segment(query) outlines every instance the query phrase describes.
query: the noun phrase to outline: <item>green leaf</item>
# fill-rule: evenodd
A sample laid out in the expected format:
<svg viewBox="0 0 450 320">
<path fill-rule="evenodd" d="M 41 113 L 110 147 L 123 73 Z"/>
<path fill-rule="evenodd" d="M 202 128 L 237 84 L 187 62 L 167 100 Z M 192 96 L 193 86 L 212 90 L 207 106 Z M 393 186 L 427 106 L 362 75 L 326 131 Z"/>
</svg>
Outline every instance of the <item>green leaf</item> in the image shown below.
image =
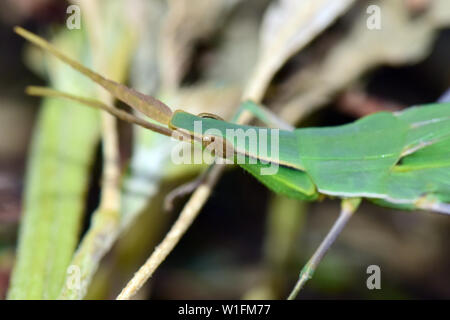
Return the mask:
<svg viewBox="0 0 450 320">
<path fill-rule="evenodd" d="M 48 98 L 43 100 L 42 106 L 34 133 L 28 165 L 24 201 L 24 208 L 20 230 L 17 258 L 8 295 L 8 299 L 55 299 L 61 290 L 69 263 L 77 244 L 84 207 L 85 194 L 87 190 L 91 165 L 99 137 L 99 120 L 98 111 L 83 107 L 77 103 L 58 99 Z M 53 88 L 89 96 L 92 86 L 90 82 L 68 67 L 53 60 L 48 60 Z M 71 53 L 80 60 L 86 60 L 89 56 L 86 39 L 82 31 L 66 31 L 57 38 L 58 46 Z"/>
</svg>

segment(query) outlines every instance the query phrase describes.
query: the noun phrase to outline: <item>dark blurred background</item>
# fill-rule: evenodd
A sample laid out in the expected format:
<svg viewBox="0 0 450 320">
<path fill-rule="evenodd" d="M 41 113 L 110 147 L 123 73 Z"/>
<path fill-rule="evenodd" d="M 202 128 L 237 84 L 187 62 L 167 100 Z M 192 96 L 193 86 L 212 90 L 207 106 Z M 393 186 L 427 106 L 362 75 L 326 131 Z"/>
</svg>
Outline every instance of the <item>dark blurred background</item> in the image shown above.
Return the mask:
<svg viewBox="0 0 450 320">
<path fill-rule="evenodd" d="M 157 271 L 139 298 L 166 299 L 267 298 L 284 298 L 295 282 L 300 270 L 330 228 L 339 211 L 339 200 L 328 200 L 312 204 L 306 204 L 276 196 L 242 170 L 237 168 L 226 171 L 202 212 L 179 244 Z M 314 276 L 301 294 L 300 298 L 343 299 L 450 299 L 450 231 L 450 218 L 426 212 L 406 212 L 383 208 L 365 202 L 327 255 Z M 35 133 L 41 100 L 24 95 L 25 85 L 46 85 L 47 80 L 25 63 L 28 44 L 12 32 L 13 25 L 20 25 L 47 38 L 66 23 L 68 2 L 56 0 L 3 0 L 0 12 L 0 141 L 0 297 L 5 297 L 15 258 L 25 185 L 25 168 L 30 159 L 30 145 Z M 400 109 L 412 105 L 435 101 L 450 85 L 450 29 L 436 28 L 427 50 L 418 58 L 399 57 L 395 63 L 379 59 L 362 67 L 357 77 L 347 84 L 343 84 L 332 98 L 315 105 L 312 111 L 296 123 L 301 126 L 322 126 L 343 124 L 375 111 Z M 164 213 L 161 207 L 164 195 L 177 186 L 195 177 L 195 170 L 177 176 L 162 179 L 145 209 L 105 257 L 93 281 L 88 297 L 96 299 L 112 299 L 162 238 L 188 198 L 177 199 L 173 213 Z M 250 41 L 258 42 L 257 26 L 270 1 L 242 1 L 229 10 L 218 28 L 194 40 L 180 81 L 180 92 L 210 81 L 222 73 L 213 68 L 224 55 L 233 58 L 225 66 L 236 63 L 239 70 L 239 47 L 243 55 Z M 320 63 L 345 37 L 360 9 L 356 8 L 340 19 L 304 50 L 295 56 L 278 72 L 267 93 L 265 102 L 275 110 L 281 110 L 284 105 L 295 102 L 297 92 L 315 90 L 307 87 L 308 78 L 299 71 L 306 66 Z M 89 171 L 90 182 L 86 193 L 80 238 L 88 228 L 90 215 L 98 205 L 102 164 L 101 145 L 98 141 Z M 153 39 L 158 30 L 145 27 L 132 55 L 130 71 L 126 78 L 129 85 L 144 91 L 138 64 L 153 57 L 142 54 L 142 46 Z M 130 126 L 120 123 L 119 127 L 123 172 L 129 162 L 134 134 Z M 381 290 L 367 290 L 367 267 L 373 263 L 381 268 Z M 408 1 L 404 10 L 411 10 L 412 19 L 421 19 L 428 1 Z M 181 97 L 176 101 L 184 106 L 197 100 Z M 342 62 L 341 69 L 352 68 L 350 59 Z M 157 16 L 164 20 L 165 1 L 159 1 L 163 12 Z M 235 41 L 236 50 L 230 52 L 233 45 L 222 46 L 227 41 Z M 239 79 L 232 86 L 243 86 Z M 405 50 L 414 43 L 404 43 Z M 242 40 L 235 35 L 242 31 Z M 142 65 L 143 72 L 150 69 Z"/>
</svg>

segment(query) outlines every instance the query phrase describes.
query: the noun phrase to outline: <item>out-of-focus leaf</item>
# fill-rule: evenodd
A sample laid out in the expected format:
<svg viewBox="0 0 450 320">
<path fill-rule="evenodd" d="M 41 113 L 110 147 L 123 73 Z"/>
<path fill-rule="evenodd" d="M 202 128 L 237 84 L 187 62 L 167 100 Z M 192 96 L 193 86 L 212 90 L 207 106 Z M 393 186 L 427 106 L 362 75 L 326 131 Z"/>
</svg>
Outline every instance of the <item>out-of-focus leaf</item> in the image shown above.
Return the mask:
<svg viewBox="0 0 450 320">
<path fill-rule="evenodd" d="M 8 295 L 8 299 L 55 299 L 60 292 L 69 262 L 76 247 L 84 205 L 84 198 L 89 180 L 90 167 L 99 135 L 99 122 L 98 112 L 75 103 L 50 98 L 43 101 L 33 138 L 31 153 L 28 164 L 24 205 L 16 262 Z M 52 59 L 48 60 L 52 84 L 56 89 L 86 96 L 93 95 L 92 84 L 76 72 Z M 86 39 L 82 31 L 61 32 L 56 41 L 59 47 L 85 63 L 89 61 Z"/>
<path fill-rule="evenodd" d="M 255 0 L 247 0 L 238 4 L 237 5 L 225 22 L 220 30 L 220 41 L 216 47 L 208 55 L 207 63 L 204 63 L 203 72 L 204 77 L 203 81 L 212 83 L 228 85 L 244 86 L 248 79 L 256 63 L 258 52 L 258 36 L 261 17 L 267 1 Z"/>
<path fill-rule="evenodd" d="M 434 25 L 438 27 L 448 27 L 450 19 L 450 4 L 448 1 L 444 0 L 434 0 L 429 4 L 431 5 L 430 12 L 430 16 L 432 20 Z"/>
<path fill-rule="evenodd" d="M 162 73 L 162 87 L 167 90 L 177 88 L 180 84 L 188 66 L 193 53 L 195 44 L 211 35 L 220 26 L 227 14 L 239 0 L 193 0 L 187 1 L 169 0 L 169 9 L 167 17 L 165 21 L 161 36 L 162 37 L 160 51 Z"/>
<path fill-rule="evenodd" d="M 260 56 L 254 73 L 245 92 L 245 98 L 259 102 L 273 76 L 286 61 L 294 54 L 300 50 L 332 23 L 338 17 L 348 9 L 354 2 L 354 0 L 278 0 L 269 7 L 263 20 L 260 36 Z"/>
<path fill-rule="evenodd" d="M 281 110 L 280 114 L 283 119 L 298 120 L 330 101 L 337 93 L 353 83 L 369 70 L 384 64 L 398 65 L 416 63 L 427 55 L 440 27 L 450 24 L 450 14 L 445 21 L 445 14 L 437 13 L 437 7 L 446 12 L 450 7 L 450 2 L 443 0 L 436 0 L 432 2 L 433 6 L 419 17 L 412 17 L 406 9 L 403 2 L 384 0 L 378 2 L 382 13 L 381 30 L 369 30 L 366 26 L 367 16 L 366 9 L 369 1 L 359 3 L 360 9 L 348 32 L 336 41 L 327 50 L 325 55 L 313 51 L 308 54 L 313 58 L 308 58 L 308 62 L 298 72 L 282 85 L 273 104 L 275 109 Z"/>
</svg>

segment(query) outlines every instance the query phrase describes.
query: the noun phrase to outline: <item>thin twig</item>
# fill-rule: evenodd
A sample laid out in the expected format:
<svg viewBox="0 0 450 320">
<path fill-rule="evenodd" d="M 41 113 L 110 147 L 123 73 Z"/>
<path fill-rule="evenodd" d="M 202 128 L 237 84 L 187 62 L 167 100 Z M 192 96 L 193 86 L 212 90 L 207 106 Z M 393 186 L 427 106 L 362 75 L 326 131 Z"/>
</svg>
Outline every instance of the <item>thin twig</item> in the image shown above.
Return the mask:
<svg viewBox="0 0 450 320">
<path fill-rule="evenodd" d="M 118 300 L 127 300 L 133 297 L 148 279 L 152 276 L 154 272 L 170 253 L 190 226 L 197 216 L 206 200 L 209 198 L 212 188 L 216 183 L 225 165 L 216 165 L 211 170 L 207 177 L 207 180 L 201 185 L 198 188 L 192 196 L 180 214 L 178 218 L 159 246 L 155 248 L 152 254 L 136 273 L 117 297 Z"/>
</svg>

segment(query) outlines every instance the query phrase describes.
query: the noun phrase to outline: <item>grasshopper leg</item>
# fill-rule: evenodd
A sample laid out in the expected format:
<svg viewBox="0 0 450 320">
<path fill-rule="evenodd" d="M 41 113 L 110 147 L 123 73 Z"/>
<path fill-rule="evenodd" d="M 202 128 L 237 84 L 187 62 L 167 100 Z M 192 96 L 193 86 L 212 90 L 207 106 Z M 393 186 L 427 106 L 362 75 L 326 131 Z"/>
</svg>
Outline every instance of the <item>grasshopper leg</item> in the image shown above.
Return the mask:
<svg viewBox="0 0 450 320">
<path fill-rule="evenodd" d="M 360 197 L 355 199 L 343 199 L 341 205 L 341 210 L 340 214 L 338 218 L 318 248 L 310 259 L 300 272 L 299 278 L 294 288 L 288 297 L 288 300 L 293 300 L 304 286 L 305 284 L 312 276 L 325 254 L 334 242 L 345 226 L 354 213 L 357 209 L 361 201 Z"/>
<path fill-rule="evenodd" d="M 236 122 L 239 118 L 243 112 L 248 112 L 268 126 L 273 128 L 277 128 L 289 131 L 293 131 L 295 128 L 277 116 L 277 115 L 267 108 L 261 105 L 249 101 L 242 103 L 239 108 L 232 120 L 232 122 Z"/>
<path fill-rule="evenodd" d="M 172 210 L 175 200 L 186 195 L 191 193 L 201 185 L 206 179 L 209 172 L 212 167 L 210 166 L 206 170 L 201 173 L 198 177 L 193 180 L 182 185 L 174 189 L 165 197 L 164 202 L 164 210 L 168 212 Z"/>
<path fill-rule="evenodd" d="M 439 103 L 443 103 L 450 102 L 450 87 L 440 98 L 438 101 Z"/>
</svg>

